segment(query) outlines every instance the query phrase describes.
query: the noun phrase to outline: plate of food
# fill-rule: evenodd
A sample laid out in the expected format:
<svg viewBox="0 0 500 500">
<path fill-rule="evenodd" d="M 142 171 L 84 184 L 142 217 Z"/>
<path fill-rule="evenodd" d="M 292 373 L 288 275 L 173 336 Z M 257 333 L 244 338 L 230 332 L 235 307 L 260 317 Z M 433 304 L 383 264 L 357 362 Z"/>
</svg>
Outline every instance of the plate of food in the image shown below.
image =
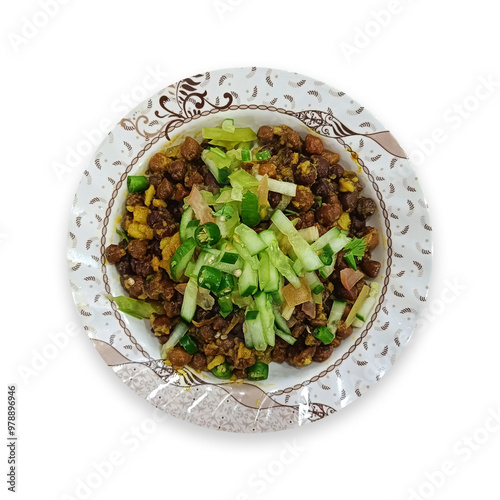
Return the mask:
<svg viewBox="0 0 500 500">
<path fill-rule="evenodd" d="M 360 397 L 390 369 L 409 341 L 426 298 L 432 255 L 431 229 L 426 201 L 410 163 L 393 135 L 360 104 L 327 84 L 299 74 L 274 69 L 250 67 L 213 71 L 186 78 L 160 91 L 124 117 L 101 144 L 84 173 L 73 204 L 67 250 L 73 298 L 87 334 L 106 363 L 135 392 L 169 414 L 201 426 L 232 432 L 261 432 L 289 429 L 326 418 Z"/>
</svg>

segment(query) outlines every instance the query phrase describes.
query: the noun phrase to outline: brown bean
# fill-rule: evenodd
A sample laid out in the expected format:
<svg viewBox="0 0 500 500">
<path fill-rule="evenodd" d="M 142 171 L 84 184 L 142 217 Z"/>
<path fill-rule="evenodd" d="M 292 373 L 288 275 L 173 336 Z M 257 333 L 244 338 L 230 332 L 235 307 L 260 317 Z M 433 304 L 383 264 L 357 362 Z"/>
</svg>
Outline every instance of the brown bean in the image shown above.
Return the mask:
<svg viewBox="0 0 500 500">
<path fill-rule="evenodd" d="M 305 347 L 299 346 L 297 341 L 288 351 L 288 359 L 289 363 L 293 365 L 298 367 L 302 367 L 307 365 L 311 363 L 314 356 L 317 348 L 315 346 Z"/>
<path fill-rule="evenodd" d="M 180 159 L 181 160 L 176 160 L 172 162 L 168 165 L 166 170 L 173 180 L 178 181 L 182 181 L 187 173 L 187 166 L 184 160 Z"/>
<path fill-rule="evenodd" d="M 349 212 L 353 211 L 356 207 L 358 200 L 358 191 L 353 191 L 355 192 L 350 192 L 340 193 L 339 198 L 340 201 L 345 212 Z"/>
<path fill-rule="evenodd" d="M 328 161 L 330 165 L 334 165 L 338 163 L 340 159 L 340 155 L 329 150 L 325 149 L 321 154 L 322 157 Z"/>
<path fill-rule="evenodd" d="M 123 259 L 118 262 L 117 262 L 115 266 L 118 273 L 122 276 L 128 276 L 133 273 L 132 272 L 132 268 L 131 267 L 129 258 L 121 258 Z"/>
<path fill-rule="evenodd" d="M 207 360 L 205 355 L 201 353 L 197 353 L 195 354 L 194 354 L 189 366 L 196 370 L 201 371 L 207 371 Z"/>
<path fill-rule="evenodd" d="M 343 177 L 345 172 L 345 170 L 341 165 L 337 164 L 334 164 L 332 168 L 332 177 L 339 179 Z"/>
<path fill-rule="evenodd" d="M 229 337 L 224 339 L 220 339 L 220 338 L 215 341 L 216 344 L 219 348 L 219 353 L 222 355 L 229 355 L 230 350 L 233 348 L 234 344 L 234 338 Z"/>
<path fill-rule="evenodd" d="M 351 223 L 350 230 L 353 234 L 357 235 L 359 233 L 364 229 L 365 225 L 365 221 L 356 216 L 356 214 L 351 214 Z"/>
<path fill-rule="evenodd" d="M 214 192 L 219 190 L 219 185 L 217 181 L 211 172 L 207 171 L 204 175 L 204 183 L 207 188 L 211 191 Z"/>
<path fill-rule="evenodd" d="M 181 347 L 175 347 L 170 349 L 167 354 L 167 358 L 175 369 L 179 369 L 191 362 L 193 357 L 188 353 Z"/>
<path fill-rule="evenodd" d="M 317 178 L 317 174 L 316 167 L 311 162 L 307 160 L 308 161 L 304 161 L 297 166 L 294 174 L 295 182 L 299 184 L 309 186 L 313 185 Z"/>
<path fill-rule="evenodd" d="M 138 259 L 142 259 L 146 255 L 148 248 L 148 240 L 136 240 L 134 239 L 128 244 L 127 251 L 133 258 Z"/>
<path fill-rule="evenodd" d="M 199 328 L 198 333 L 199 338 L 205 343 L 207 343 L 212 342 L 215 338 L 215 331 L 211 325 L 204 325 Z"/>
<path fill-rule="evenodd" d="M 132 298 L 137 298 L 141 297 L 144 293 L 144 281 L 142 277 L 138 276 L 132 276 L 124 281 L 124 285 L 127 290 Z"/>
<path fill-rule="evenodd" d="M 348 327 L 346 326 L 344 321 L 341 320 L 338 325 L 336 336 L 343 340 L 348 338 L 352 335 L 353 329 L 352 327 Z"/>
<path fill-rule="evenodd" d="M 145 278 L 145 277 L 149 276 L 153 273 L 153 269 L 150 261 L 139 260 L 132 258 L 131 261 L 131 266 L 134 273 Z"/>
<path fill-rule="evenodd" d="M 360 218 L 365 219 L 369 217 L 375 213 L 376 209 L 376 204 L 374 200 L 370 198 L 364 197 L 360 197 L 357 203 L 356 211 L 360 216 Z"/>
<path fill-rule="evenodd" d="M 196 170 L 192 169 L 191 168 L 186 175 L 184 183 L 187 188 L 191 188 L 196 184 L 200 185 L 203 184 L 204 180 L 203 176 Z"/>
<path fill-rule="evenodd" d="M 171 183 L 168 179 L 163 179 L 159 185 L 156 192 L 156 197 L 164 201 L 172 198 L 174 191 L 173 187 Z"/>
<path fill-rule="evenodd" d="M 137 206 L 143 206 L 144 204 L 144 195 L 143 195 L 139 193 L 132 193 L 127 196 L 126 205 L 127 206 L 132 206 L 130 207 Z"/>
<path fill-rule="evenodd" d="M 379 235 L 378 230 L 374 227 L 367 226 L 362 232 L 361 234 L 365 240 L 367 245 L 367 249 L 370 251 L 374 250 L 378 245 L 379 243 Z"/>
<path fill-rule="evenodd" d="M 330 167 L 329 163 L 326 159 L 321 156 L 313 156 L 312 155 L 311 160 L 314 164 L 316 167 L 317 175 L 318 179 L 325 178 L 329 176 Z"/>
<path fill-rule="evenodd" d="M 376 278 L 378 275 L 381 267 L 381 263 L 377 261 L 366 259 L 368 260 L 363 260 L 361 264 L 361 267 L 363 271 L 368 277 L 372 278 Z"/>
<path fill-rule="evenodd" d="M 327 360 L 331 355 L 332 354 L 334 349 L 334 345 L 332 343 L 328 345 L 321 345 L 316 348 L 316 351 L 313 357 L 313 361 L 319 362 L 323 362 Z"/>
<path fill-rule="evenodd" d="M 272 127 L 266 126 L 261 126 L 258 131 L 257 134 L 258 139 L 260 140 L 262 144 L 266 144 L 270 143 L 273 139 L 274 135 Z"/>
<path fill-rule="evenodd" d="M 315 222 L 315 213 L 310 211 L 301 216 L 300 221 L 300 225 L 301 225 L 300 229 L 302 229 L 313 226 Z"/>
<path fill-rule="evenodd" d="M 283 132 L 281 138 L 280 143 L 295 150 L 300 150 L 302 146 L 302 142 L 298 133 L 287 126 L 283 126 Z"/>
<path fill-rule="evenodd" d="M 350 301 L 355 301 L 357 297 L 357 290 L 355 286 L 351 290 L 347 290 L 342 284 L 341 281 L 338 277 L 337 279 L 333 280 L 334 288 L 334 293 L 335 297 L 341 300 Z"/>
<path fill-rule="evenodd" d="M 282 199 L 282 194 L 273 192 L 270 191 L 268 195 L 268 200 L 270 204 L 271 208 L 276 208 L 281 201 Z"/>
<path fill-rule="evenodd" d="M 266 163 L 259 165 L 259 174 L 262 175 L 266 175 L 266 174 L 271 178 L 276 178 L 277 172 L 276 166 L 274 164 L 270 163 Z"/>
<path fill-rule="evenodd" d="M 305 148 L 308 153 L 320 155 L 324 151 L 324 147 L 322 142 L 321 139 L 310 134 L 308 134 L 305 139 Z"/>
<path fill-rule="evenodd" d="M 200 144 L 194 139 L 188 136 L 187 136 L 182 144 L 180 148 L 182 156 L 187 160 L 191 161 L 195 159 L 200 158 L 202 151 Z M 178 180 L 180 179 L 175 179 Z"/>
<path fill-rule="evenodd" d="M 150 159 L 149 164 L 149 168 L 152 173 L 160 173 L 164 172 L 169 162 L 170 161 L 168 157 L 162 153 L 157 153 Z"/>
<path fill-rule="evenodd" d="M 106 258 L 110 264 L 114 264 L 118 262 L 126 253 L 124 249 L 117 245 L 113 244 L 111 244 L 106 248 L 105 253 Z"/>
<path fill-rule="evenodd" d="M 322 204 L 316 211 L 316 219 L 318 223 L 326 227 L 330 228 L 339 218 L 342 213 L 342 208 L 339 202 L 335 204 Z"/>
<path fill-rule="evenodd" d="M 291 202 L 299 211 L 303 212 L 307 212 L 311 208 L 315 201 L 313 193 L 309 187 L 299 185 L 297 188 L 296 195 Z"/>
<path fill-rule="evenodd" d="M 289 344 L 285 341 L 279 337 L 276 337 L 274 349 L 271 352 L 271 357 L 272 361 L 282 364 L 286 360 Z"/>
<path fill-rule="evenodd" d="M 164 178 L 162 173 L 154 173 L 149 176 L 149 182 L 150 186 L 153 185 L 156 191 L 161 182 Z"/>
<path fill-rule="evenodd" d="M 189 195 L 189 191 L 181 184 L 179 183 L 175 185 L 173 199 L 180 203 L 181 202 L 183 201 L 185 197 Z"/>
<path fill-rule="evenodd" d="M 321 197 L 325 202 L 329 195 L 333 190 L 332 184 L 330 180 L 324 178 L 320 179 L 312 186 L 312 190 L 314 194 Z"/>
</svg>

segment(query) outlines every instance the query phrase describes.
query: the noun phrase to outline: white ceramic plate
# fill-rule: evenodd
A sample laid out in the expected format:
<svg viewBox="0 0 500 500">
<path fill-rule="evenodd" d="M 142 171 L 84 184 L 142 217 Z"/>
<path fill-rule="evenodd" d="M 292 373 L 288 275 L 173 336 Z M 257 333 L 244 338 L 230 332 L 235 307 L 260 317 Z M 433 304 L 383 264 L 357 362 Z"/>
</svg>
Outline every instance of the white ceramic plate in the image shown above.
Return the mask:
<svg viewBox="0 0 500 500">
<path fill-rule="evenodd" d="M 389 370 L 410 339 L 420 310 L 426 298 L 431 264 L 431 230 L 426 203 L 416 176 L 403 151 L 390 132 L 364 108 L 345 94 L 323 83 L 302 75 L 278 70 L 252 67 L 214 71 L 184 79 L 157 93 L 125 117 L 104 140 L 84 174 L 73 203 L 68 246 L 70 280 L 75 302 L 85 328 L 98 352 L 115 373 L 134 391 L 168 413 L 201 426 L 235 432 L 273 431 L 296 427 L 331 415 L 361 396 Z M 364 330 L 358 330 L 335 351 L 330 359 L 298 369 L 288 365 L 271 364 L 271 378 L 261 383 L 231 384 L 217 379 L 209 373 L 197 373 L 188 368 L 177 374 L 160 359 L 160 345 L 146 321 L 137 320 L 121 313 L 105 298 L 106 294 L 123 295 L 115 267 L 105 265 L 104 250 L 111 243 L 117 243 L 116 221 L 124 209 L 127 175 L 145 172 L 149 158 L 168 144 L 179 143 L 184 135 L 196 135 L 202 127 L 219 125 L 225 117 L 234 118 L 238 126 L 251 126 L 287 124 L 304 136 L 311 131 L 321 136 L 326 147 L 341 154 L 341 162 L 347 169 L 358 170 L 366 194 L 378 202 L 378 220 L 373 223 L 384 237 L 373 258 L 382 262 L 380 299 Z"/>
</svg>

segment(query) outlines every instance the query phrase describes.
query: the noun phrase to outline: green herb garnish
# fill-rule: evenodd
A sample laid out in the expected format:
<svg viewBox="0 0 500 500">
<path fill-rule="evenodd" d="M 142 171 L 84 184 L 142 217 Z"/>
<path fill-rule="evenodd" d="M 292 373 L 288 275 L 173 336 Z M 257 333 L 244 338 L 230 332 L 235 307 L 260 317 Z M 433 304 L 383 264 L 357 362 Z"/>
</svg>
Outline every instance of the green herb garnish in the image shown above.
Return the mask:
<svg viewBox="0 0 500 500">
<path fill-rule="evenodd" d="M 357 269 L 356 260 L 354 259 L 361 259 L 365 253 L 366 249 L 366 240 L 363 238 L 353 238 L 343 249 L 347 251 L 344 258 L 349 265 L 355 270 Z"/>
</svg>

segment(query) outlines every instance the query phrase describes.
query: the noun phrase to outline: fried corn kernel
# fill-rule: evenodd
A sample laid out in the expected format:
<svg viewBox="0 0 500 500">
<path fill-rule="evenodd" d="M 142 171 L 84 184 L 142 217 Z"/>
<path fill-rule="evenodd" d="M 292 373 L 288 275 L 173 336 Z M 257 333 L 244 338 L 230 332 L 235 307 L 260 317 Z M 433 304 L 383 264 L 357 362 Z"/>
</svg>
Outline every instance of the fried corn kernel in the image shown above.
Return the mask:
<svg viewBox="0 0 500 500">
<path fill-rule="evenodd" d="M 160 262 L 159 258 L 156 256 L 155 255 L 152 259 L 151 264 L 153 271 L 158 272 L 159 268 Z"/>
<path fill-rule="evenodd" d="M 225 362 L 225 357 L 221 355 L 216 355 L 213 360 L 207 365 L 207 369 L 210 370 L 211 370 L 217 366 L 218 366 Z"/>
<path fill-rule="evenodd" d="M 300 170 L 303 175 L 307 175 L 311 170 L 311 164 L 308 160 L 301 163 L 297 166 L 297 170 Z"/>
<path fill-rule="evenodd" d="M 297 153 L 293 153 L 292 156 L 291 164 L 294 165 L 296 165 L 298 163 L 299 159 L 299 154 Z"/>
<path fill-rule="evenodd" d="M 350 180 L 344 177 L 340 179 L 339 184 L 339 190 L 342 192 L 353 192 L 355 191 L 355 187 L 354 183 Z"/>
<path fill-rule="evenodd" d="M 273 133 L 276 135 L 281 136 L 283 133 L 283 128 L 280 126 L 274 126 L 273 129 Z"/>
<path fill-rule="evenodd" d="M 162 207 L 166 208 L 167 206 L 166 202 L 162 200 L 158 199 L 153 199 L 152 202 L 153 206 L 156 207 Z"/>
<path fill-rule="evenodd" d="M 150 227 L 145 224 L 138 223 L 133 221 L 128 228 L 128 232 L 131 237 L 137 239 L 145 239 L 152 240 L 154 235 L 153 231 Z M 135 217 L 135 212 L 134 215 Z"/>
<path fill-rule="evenodd" d="M 350 216 L 347 212 L 343 212 L 337 222 L 338 227 L 343 230 L 348 230 L 350 229 L 351 221 Z"/>
<path fill-rule="evenodd" d="M 180 235 L 179 233 L 175 233 L 173 236 L 169 237 L 163 238 L 160 243 L 160 249 L 162 250 L 162 254 L 163 260 L 169 260 L 174 254 L 177 249 L 181 244 Z"/>
<path fill-rule="evenodd" d="M 145 191 L 145 204 L 148 208 L 149 207 L 153 199 L 156 192 L 155 188 L 153 185 L 149 185 L 151 186 Z"/>
<path fill-rule="evenodd" d="M 134 222 L 140 224 L 147 225 L 147 218 L 150 212 L 150 211 L 147 207 L 139 206 L 135 206 L 133 211 L 134 217 Z"/>
</svg>

